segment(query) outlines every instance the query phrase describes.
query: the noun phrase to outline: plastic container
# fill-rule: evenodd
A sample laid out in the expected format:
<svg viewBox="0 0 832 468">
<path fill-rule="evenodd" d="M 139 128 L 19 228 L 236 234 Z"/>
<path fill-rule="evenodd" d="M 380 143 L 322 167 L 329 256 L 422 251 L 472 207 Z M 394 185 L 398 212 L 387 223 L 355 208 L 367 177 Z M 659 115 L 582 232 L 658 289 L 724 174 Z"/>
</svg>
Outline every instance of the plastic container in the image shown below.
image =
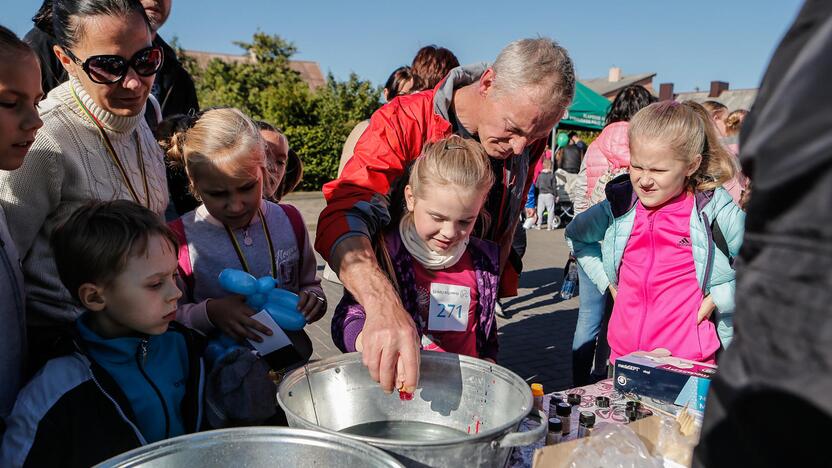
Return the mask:
<svg viewBox="0 0 832 468">
<path fill-rule="evenodd" d="M 532 383 L 531 388 L 533 399 L 533 408 L 536 410 L 543 411 L 543 399 L 545 394 L 543 389 L 543 385 L 539 383 Z"/>
<path fill-rule="evenodd" d="M 561 420 L 562 424 L 562 433 L 564 436 L 569 434 L 571 429 L 571 417 L 572 407 L 567 403 L 562 402 L 557 404 L 556 411 L 557 417 Z"/>
<path fill-rule="evenodd" d="M 595 424 L 596 418 L 594 412 L 584 411 L 580 413 L 579 419 L 578 438 L 582 438 L 591 435 L 593 429 Z"/>
</svg>

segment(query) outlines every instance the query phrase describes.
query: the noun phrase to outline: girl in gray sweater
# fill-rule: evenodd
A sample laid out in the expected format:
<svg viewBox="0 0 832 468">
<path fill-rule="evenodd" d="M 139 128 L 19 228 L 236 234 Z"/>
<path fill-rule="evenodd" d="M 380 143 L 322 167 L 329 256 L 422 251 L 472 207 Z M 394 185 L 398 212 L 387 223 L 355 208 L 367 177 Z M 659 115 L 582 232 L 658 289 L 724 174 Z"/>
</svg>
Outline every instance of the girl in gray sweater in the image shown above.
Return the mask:
<svg viewBox="0 0 832 468">
<path fill-rule="evenodd" d="M 235 339 L 247 338 L 260 341 L 253 329 L 269 335 L 267 327 L 249 317 L 256 312 L 246 305 L 243 297 L 231 294 L 220 287 L 218 275 L 225 268 L 242 269 L 256 277 L 273 276 L 280 287 L 300 295 L 299 308 L 309 323 L 319 319 L 326 310 L 326 299 L 316 274 L 317 264 L 302 218 L 294 207 L 265 201 L 279 185 L 274 171 L 269 169 L 265 143 L 256 125 L 239 110 L 228 108 L 211 109 L 197 116 L 181 117 L 168 141 L 162 145 L 172 163 L 182 165 L 189 177 L 192 192 L 203 204 L 170 224 L 179 235 L 182 245 L 179 257 L 180 273 L 184 295 L 176 317 L 180 322 L 205 332 L 218 328 Z"/>
</svg>

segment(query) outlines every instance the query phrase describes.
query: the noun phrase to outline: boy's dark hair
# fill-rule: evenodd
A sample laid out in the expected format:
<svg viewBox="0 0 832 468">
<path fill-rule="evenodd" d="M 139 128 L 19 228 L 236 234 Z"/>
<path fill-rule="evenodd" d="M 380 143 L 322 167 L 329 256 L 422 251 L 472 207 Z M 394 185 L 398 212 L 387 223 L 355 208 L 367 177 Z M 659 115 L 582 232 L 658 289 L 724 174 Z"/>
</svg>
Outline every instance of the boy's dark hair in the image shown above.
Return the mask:
<svg viewBox="0 0 832 468">
<path fill-rule="evenodd" d="M 641 109 L 659 100 L 644 87 L 640 85 L 631 85 L 624 88 L 617 94 L 612 103 L 605 122 L 605 126 L 613 123 L 622 121 L 627 122 Z"/>
<path fill-rule="evenodd" d="M 106 202 L 90 202 L 79 208 L 60 226 L 51 234 L 51 243 L 59 275 L 62 282 L 74 298 L 78 300 L 78 288 L 85 283 L 110 284 L 124 269 L 130 256 L 145 254 L 149 238 L 154 235 L 160 235 L 170 241 L 175 253 L 178 249 L 178 241 L 176 236 L 156 213 L 131 201 L 123 200 Z"/>
<path fill-rule="evenodd" d="M 0 24 L 0 55 L 4 55 L 14 53 L 33 53 L 32 49 L 13 32 Z"/>
<path fill-rule="evenodd" d="M 47 17 L 51 16 L 52 29 L 51 33 L 60 47 L 71 49 L 80 39 L 84 33 L 78 20 L 84 18 L 92 16 L 113 16 L 123 18 L 128 17 L 132 14 L 139 14 L 143 19 L 149 30 L 150 22 L 142 5 L 139 0 L 61 0 L 52 2 L 48 6 L 46 1 L 34 19 L 37 26 L 47 22 Z M 39 28 L 44 30 L 44 26 Z"/>
</svg>

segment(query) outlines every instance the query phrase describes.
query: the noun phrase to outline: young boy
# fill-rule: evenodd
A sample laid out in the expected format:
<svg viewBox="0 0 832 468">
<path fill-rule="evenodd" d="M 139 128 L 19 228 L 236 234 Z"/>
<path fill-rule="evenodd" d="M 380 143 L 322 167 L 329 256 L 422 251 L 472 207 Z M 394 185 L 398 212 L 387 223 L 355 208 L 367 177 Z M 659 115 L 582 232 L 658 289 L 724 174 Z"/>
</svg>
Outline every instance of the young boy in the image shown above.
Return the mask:
<svg viewBox="0 0 832 468">
<path fill-rule="evenodd" d="M 0 67 L 0 171 L 11 171 L 20 167 L 37 131 L 43 124 L 38 115 L 37 105 L 43 95 L 40 84 L 40 66 L 37 58 L 31 49 L 12 32 L 0 25 L 0 63 L 9 64 Z M 0 336 L 0 436 L 4 433 L 5 421 L 11 411 L 22 382 L 26 346 L 25 309 L 24 301 L 25 295 L 19 255 L 11 238 L 4 212 L 0 207 L 0 322 L 2 329 Z"/>
<path fill-rule="evenodd" d="M 177 261 L 177 242 L 175 236 L 155 213 L 132 202 L 123 201 L 90 203 L 77 210 L 51 237 L 61 281 L 87 311 L 76 321 L 74 347 L 68 354 L 49 361 L 21 392 L 10 416 L 0 451 L 0 466 L 90 466 L 138 446 L 199 430 L 202 426 L 203 364 L 204 337 L 173 322 L 180 293 L 176 283 Z"/>
</svg>

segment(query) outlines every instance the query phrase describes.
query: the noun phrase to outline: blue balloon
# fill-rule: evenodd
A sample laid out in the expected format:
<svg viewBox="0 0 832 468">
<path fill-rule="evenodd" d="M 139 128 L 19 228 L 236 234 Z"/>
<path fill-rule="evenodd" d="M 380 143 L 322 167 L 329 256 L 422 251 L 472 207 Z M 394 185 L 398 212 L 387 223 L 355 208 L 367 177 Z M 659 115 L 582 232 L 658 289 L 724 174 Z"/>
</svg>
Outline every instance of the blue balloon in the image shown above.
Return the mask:
<svg viewBox="0 0 832 468">
<path fill-rule="evenodd" d="M 263 306 L 267 301 L 268 297 L 266 294 L 260 293 L 256 293 L 247 297 L 246 303 L 253 309 L 257 311 L 261 310 Z"/>
<path fill-rule="evenodd" d="M 274 278 L 270 276 L 265 276 L 257 279 L 257 293 L 265 294 L 275 288 L 276 282 Z"/>
<path fill-rule="evenodd" d="M 240 270 L 230 269 L 226 268 L 219 275 L 219 282 L 222 288 L 230 292 L 247 296 L 257 293 L 258 283 L 256 279 L 250 274 Z"/>
<path fill-rule="evenodd" d="M 287 309 L 297 311 L 299 299 L 298 295 L 283 289 L 274 289 L 268 293 L 267 303 L 271 303 Z"/>
<path fill-rule="evenodd" d="M 292 331 L 297 331 L 302 329 L 306 325 L 306 321 L 302 314 L 295 309 L 288 309 L 267 301 L 264 308 L 280 327 L 285 330 Z"/>
</svg>

